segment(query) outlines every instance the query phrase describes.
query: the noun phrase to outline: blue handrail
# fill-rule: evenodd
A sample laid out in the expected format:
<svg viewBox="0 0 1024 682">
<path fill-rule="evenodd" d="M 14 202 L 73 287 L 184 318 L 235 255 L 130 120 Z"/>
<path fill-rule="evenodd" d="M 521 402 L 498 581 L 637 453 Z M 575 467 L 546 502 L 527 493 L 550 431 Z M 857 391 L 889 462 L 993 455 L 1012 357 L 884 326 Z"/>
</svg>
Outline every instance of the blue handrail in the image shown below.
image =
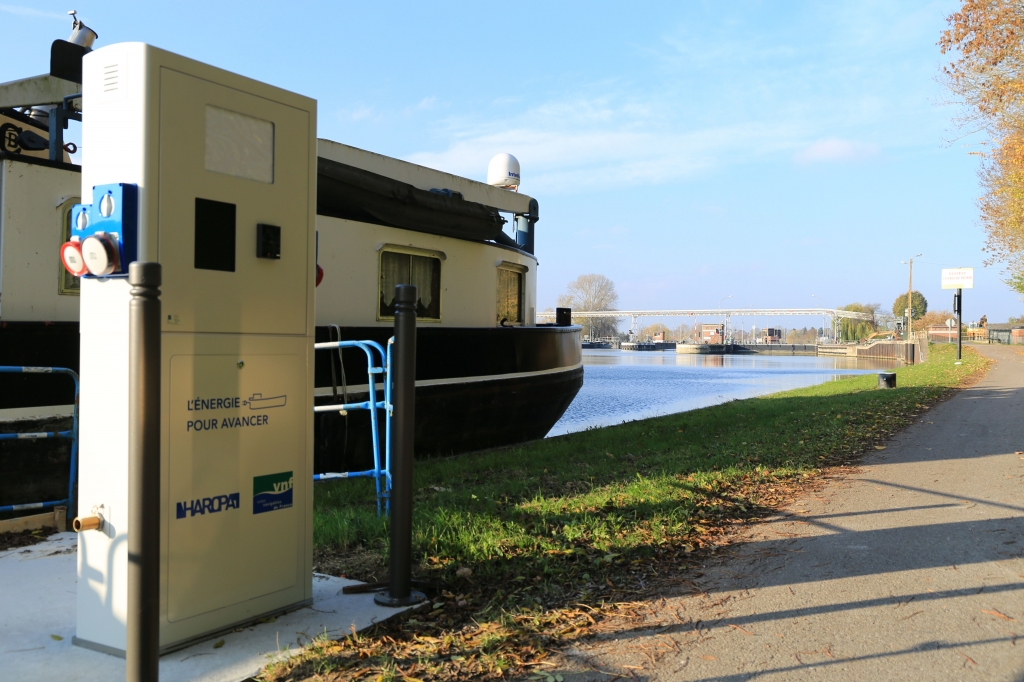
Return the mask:
<svg viewBox="0 0 1024 682">
<path fill-rule="evenodd" d="M 55 438 L 71 439 L 71 457 L 67 499 L 42 502 L 0 506 L 0 512 L 7 512 L 49 508 L 66 504 L 70 512 L 74 513 L 74 494 L 77 472 L 79 392 L 79 377 L 73 370 L 61 367 L 0 366 L 0 373 L 47 374 L 65 374 L 73 379 L 75 386 L 72 429 L 68 431 L 21 433 L 8 433 L 0 434 L 0 441 L 11 440 L 29 440 Z"/>
<path fill-rule="evenodd" d="M 343 414 L 349 410 L 369 410 L 370 415 L 373 449 L 373 469 L 349 472 L 329 472 L 312 476 L 314 481 L 363 477 L 374 477 L 376 487 L 378 515 L 381 515 L 383 499 L 385 512 L 390 512 L 391 477 L 390 472 L 391 450 L 391 416 L 392 412 L 390 372 L 393 337 L 388 342 L 387 351 L 376 341 L 334 341 L 314 344 L 314 350 L 328 349 L 361 348 L 367 356 L 368 390 L 368 401 L 353 403 L 314 406 L 314 413 L 339 412 Z M 378 410 L 386 410 L 384 466 L 381 468 Z M 379 401 L 377 397 L 375 375 L 381 375 L 384 382 L 384 399 Z M 374 363 L 374 351 L 378 352 L 382 364 L 378 367 Z"/>
</svg>

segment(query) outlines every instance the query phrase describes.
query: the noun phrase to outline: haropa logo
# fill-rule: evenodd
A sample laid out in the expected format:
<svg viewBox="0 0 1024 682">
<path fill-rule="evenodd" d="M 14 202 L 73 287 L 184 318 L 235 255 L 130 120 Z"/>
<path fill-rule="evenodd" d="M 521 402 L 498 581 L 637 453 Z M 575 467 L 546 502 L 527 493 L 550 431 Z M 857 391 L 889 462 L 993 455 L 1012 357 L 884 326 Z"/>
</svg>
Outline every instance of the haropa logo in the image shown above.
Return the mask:
<svg viewBox="0 0 1024 682">
<path fill-rule="evenodd" d="M 227 510 L 240 508 L 240 492 L 196 499 L 176 503 L 176 518 L 179 519 L 212 513 L 216 513 Z"/>
</svg>

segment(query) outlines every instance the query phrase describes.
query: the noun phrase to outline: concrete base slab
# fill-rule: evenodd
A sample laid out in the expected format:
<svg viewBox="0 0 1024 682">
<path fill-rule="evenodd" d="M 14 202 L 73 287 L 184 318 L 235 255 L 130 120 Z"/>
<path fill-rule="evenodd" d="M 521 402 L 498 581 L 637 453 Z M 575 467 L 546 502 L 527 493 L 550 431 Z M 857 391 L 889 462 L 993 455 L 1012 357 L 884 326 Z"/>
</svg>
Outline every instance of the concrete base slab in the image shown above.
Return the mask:
<svg viewBox="0 0 1024 682">
<path fill-rule="evenodd" d="M 75 629 L 77 534 L 60 532 L 45 542 L 0 553 L 0 667 L 4 679 L 103 682 L 125 678 L 124 659 L 71 645 Z M 405 609 L 381 607 L 373 603 L 373 594 L 341 595 L 342 587 L 358 582 L 314 574 L 312 606 L 289 613 L 270 622 L 240 629 L 226 635 L 164 655 L 160 661 L 160 682 L 238 682 L 251 676 L 271 661 L 296 654 L 313 638 L 325 632 L 332 638 L 366 628 Z"/>
</svg>

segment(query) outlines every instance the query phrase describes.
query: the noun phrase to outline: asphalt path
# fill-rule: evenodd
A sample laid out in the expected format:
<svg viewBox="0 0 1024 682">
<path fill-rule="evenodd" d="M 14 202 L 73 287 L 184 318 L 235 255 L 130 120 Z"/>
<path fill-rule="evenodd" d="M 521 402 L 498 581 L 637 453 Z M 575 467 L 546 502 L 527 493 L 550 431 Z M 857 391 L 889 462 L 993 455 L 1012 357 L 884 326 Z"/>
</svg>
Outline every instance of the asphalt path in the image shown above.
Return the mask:
<svg viewBox="0 0 1024 682">
<path fill-rule="evenodd" d="M 1002 680 L 1024 682 L 1024 351 L 1013 346 L 976 346 L 977 351 L 996 361 L 984 379 L 924 414 L 880 451 L 865 458 L 854 472 L 805 495 L 772 520 L 748 528 L 725 555 L 708 563 L 700 577 L 681 576 L 678 592 L 650 603 L 644 620 L 625 630 L 604 634 L 564 653 L 542 670 L 548 675 L 561 674 L 567 682 L 621 679 L 650 680 Z"/>
</svg>

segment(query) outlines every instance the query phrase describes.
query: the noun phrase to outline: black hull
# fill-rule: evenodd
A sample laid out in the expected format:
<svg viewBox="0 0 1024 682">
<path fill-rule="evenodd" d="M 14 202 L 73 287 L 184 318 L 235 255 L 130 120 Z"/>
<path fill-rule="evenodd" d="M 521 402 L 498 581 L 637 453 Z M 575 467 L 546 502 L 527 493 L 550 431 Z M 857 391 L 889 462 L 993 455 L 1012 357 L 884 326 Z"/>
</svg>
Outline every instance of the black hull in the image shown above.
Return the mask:
<svg viewBox="0 0 1024 682">
<path fill-rule="evenodd" d="M 417 332 L 416 455 L 420 457 L 451 455 L 543 438 L 572 402 L 583 383 L 579 327 L 489 328 L 444 328 L 421 325 Z M 344 417 L 329 413 L 318 415 L 315 422 L 315 468 L 317 472 L 367 469 L 373 460 L 368 412 L 355 410 Z M 348 403 L 366 399 L 366 361 L 362 351 L 347 348 L 343 354 L 347 384 L 358 389 L 349 392 Z M 335 403 L 328 352 L 318 350 L 316 362 L 317 405 Z M 388 328 L 339 328 L 342 340 L 375 340 L 385 345 L 392 332 Z M 317 342 L 329 341 L 329 330 L 317 327 Z M 339 402 L 343 402 L 339 368 L 335 373 Z"/>
<path fill-rule="evenodd" d="M 417 329 L 416 456 L 449 455 L 543 438 L 568 407 L 583 384 L 579 327 L 447 328 L 422 324 Z M 77 323 L 22 323 L 0 323 L 0 365 L 79 367 L 79 332 Z M 346 417 L 331 413 L 315 417 L 315 469 L 318 473 L 369 468 L 372 452 L 368 412 L 355 410 Z M 73 384 L 66 376 L 38 374 L 20 375 L 0 374 L 0 409 L 73 404 Z M 0 448 L 0 480 L 6 480 L 17 488 L 0 492 L 0 505 L 37 501 L 39 492 L 20 468 L 15 475 L 10 466 L 26 456 L 5 445 Z M 365 355 L 356 348 L 343 351 L 345 382 L 350 387 L 349 402 L 364 400 L 367 380 Z M 317 350 L 315 372 L 318 405 L 334 403 L 330 352 Z M 28 446 L 46 442 L 47 482 L 56 478 L 50 471 L 59 471 L 66 486 L 68 448 L 66 442 L 36 441 Z M 385 347 L 392 329 L 375 327 L 340 327 L 340 338 L 347 340 L 375 340 Z M 316 342 L 327 341 L 333 333 L 325 327 L 316 328 Z M 342 388 L 341 366 L 336 362 L 334 374 L 340 399 Z M 0 431 L 15 430 L 0 425 Z"/>
<path fill-rule="evenodd" d="M 491 380 L 416 386 L 416 457 L 452 455 L 543 438 L 567 409 L 583 384 L 583 367 L 563 371 Z M 369 412 L 353 411 L 344 417 L 334 413 L 317 414 L 314 428 L 316 446 L 314 467 L 317 473 L 368 469 L 372 462 L 372 445 Z M 348 394 L 352 402 L 366 399 L 366 392 Z M 382 454 L 384 433 L 382 421 L 380 429 Z M 331 399 L 319 399 L 317 404 L 330 404 Z"/>
<path fill-rule="evenodd" d="M 79 326 L 77 322 L 46 323 L 42 322 L 1 322 L 0 327 L 0 366 L 53 366 L 69 368 L 78 373 L 79 367 Z M 27 374 L 0 374 L 0 409 L 61 405 L 71 405 L 74 401 L 74 385 L 67 375 Z"/>
</svg>

